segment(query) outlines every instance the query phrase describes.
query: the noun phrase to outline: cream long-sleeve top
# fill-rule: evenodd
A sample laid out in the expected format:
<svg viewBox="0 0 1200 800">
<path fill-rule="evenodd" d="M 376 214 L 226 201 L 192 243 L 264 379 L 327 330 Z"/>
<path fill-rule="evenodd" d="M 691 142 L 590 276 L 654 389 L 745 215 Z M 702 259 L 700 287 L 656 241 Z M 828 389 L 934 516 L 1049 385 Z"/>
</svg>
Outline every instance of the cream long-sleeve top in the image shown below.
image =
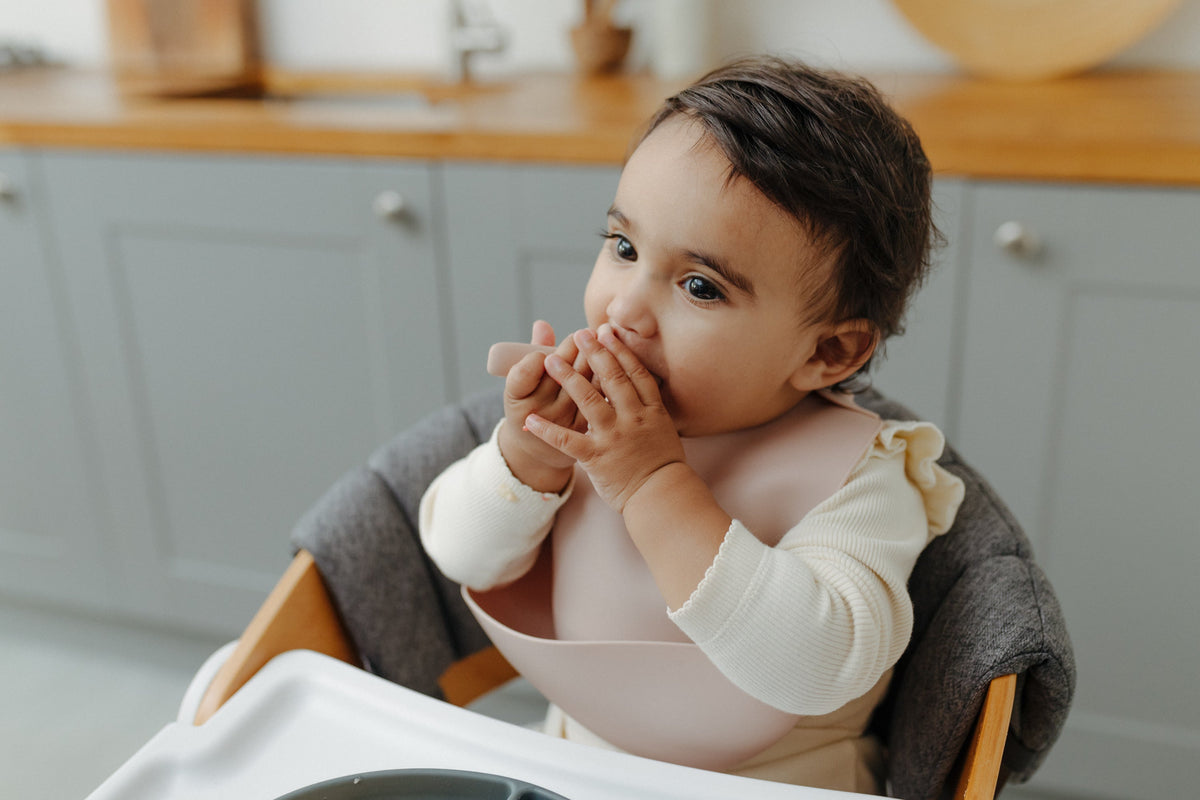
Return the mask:
<svg viewBox="0 0 1200 800">
<path fill-rule="evenodd" d="M 874 443 L 839 490 L 811 510 L 772 547 L 761 542 L 737 520 L 732 523 L 711 566 L 686 603 L 669 616 L 731 681 L 766 704 L 799 715 L 827 714 L 871 690 L 902 655 L 912 631 L 912 607 L 905 585 L 917 558 L 929 541 L 950 528 L 963 496 L 963 483 L 935 463 L 944 448 L 944 437 L 934 425 L 925 422 L 885 421 Z M 428 488 L 420 504 L 419 527 L 424 548 L 444 575 L 474 590 L 486 590 L 516 580 L 530 568 L 573 484 L 559 494 L 538 493 L 518 481 L 507 467 L 497 444 L 498 425 L 489 440 L 444 471 Z"/>
</svg>

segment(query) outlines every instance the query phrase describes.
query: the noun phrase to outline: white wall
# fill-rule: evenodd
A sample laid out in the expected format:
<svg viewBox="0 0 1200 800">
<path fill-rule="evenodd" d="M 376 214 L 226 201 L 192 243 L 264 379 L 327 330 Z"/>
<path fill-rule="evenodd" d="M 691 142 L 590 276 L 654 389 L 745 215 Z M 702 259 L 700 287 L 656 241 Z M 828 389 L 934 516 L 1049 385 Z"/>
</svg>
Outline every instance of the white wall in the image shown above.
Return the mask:
<svg viewBox="0 0 1200 800">
<path fill-rule="evenodd" d="M 762 51 L 784 52 L 845 69 L 952 70 L 953 63 L 914 32 L 887 0 L 686 0 L 713 5 L 714 51 L 717 56 Z M 446 64 L 448 0 L 259 0 L 265 54 L 271 62 L 294 69 L 402 69 L 439 70 Z M 104 0 L 0 0 L 0 40 L 11 39 L 43 45 L 56 57 L 80 65 L 100 65 L 107 60 Z M 583 0 L 487 0 L 496 15 L 511 31 L 510 47 L 500 57 L 483 57 L 476 63 L 483 74 L 537 69 L 570 69 L 572 64 L 566 31 L 579 18 Z M 1200 69 L 1200 0 L 1185 0 L 1169 21 L 1116 59 L 1115 64 Z M 638 28 L 637 43 L 631 59 L 632 66 L 647 65 L 654 36 L 653 0 L 623 0 L 618 10 Z"/>
</svg>

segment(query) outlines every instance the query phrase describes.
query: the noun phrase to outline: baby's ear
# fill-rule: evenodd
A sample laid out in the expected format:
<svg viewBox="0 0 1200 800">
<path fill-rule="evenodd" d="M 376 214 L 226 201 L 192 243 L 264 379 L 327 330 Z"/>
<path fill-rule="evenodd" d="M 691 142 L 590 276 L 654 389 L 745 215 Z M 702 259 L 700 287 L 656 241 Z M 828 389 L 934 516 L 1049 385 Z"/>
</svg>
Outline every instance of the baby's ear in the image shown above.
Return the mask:
<svg viewBox="0 0 1200 800">
<path fill-rule="evenodd" d="M 866 319 L 853 319 L 834 324 L 823 331 L 812 356 L 806 366 L 807 377 L 814 388 L 822 388 L 834 385 L 852 376 L 870 359 L 879 342 L 879 336 L 876 327 Z"/>
</svg>

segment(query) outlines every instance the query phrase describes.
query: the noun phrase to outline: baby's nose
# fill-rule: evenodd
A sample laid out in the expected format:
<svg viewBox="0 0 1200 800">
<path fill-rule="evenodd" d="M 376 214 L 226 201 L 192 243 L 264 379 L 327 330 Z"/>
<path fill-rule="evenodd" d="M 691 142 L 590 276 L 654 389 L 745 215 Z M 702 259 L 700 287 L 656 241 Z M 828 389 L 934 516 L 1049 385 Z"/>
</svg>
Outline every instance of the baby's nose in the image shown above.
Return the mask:
<svg viewBox="0 0 1200 800">
<path fill-rule="evenodd" d="M 633 282 L 615 293 L 607 309 L 608 320 L 619 330 L 631 331 L 642 338 L 651 338 L 657 331 L 657 319 L 648 288 L 640 282 Z"/>
</svg>

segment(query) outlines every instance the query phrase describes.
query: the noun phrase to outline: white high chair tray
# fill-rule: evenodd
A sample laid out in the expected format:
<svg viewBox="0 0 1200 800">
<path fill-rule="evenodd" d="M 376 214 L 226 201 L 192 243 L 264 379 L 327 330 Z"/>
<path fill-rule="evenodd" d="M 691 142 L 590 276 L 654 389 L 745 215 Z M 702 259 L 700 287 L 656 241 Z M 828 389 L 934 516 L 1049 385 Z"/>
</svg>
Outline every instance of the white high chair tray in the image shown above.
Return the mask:
<svg viewBox="0 0 1200 800">
<path fill-rule="evenodd" d="M 660 800 L 751 798 L 766 800 L 830 800 L 865 796 L 777 784 L 703 771 L 579 745 L 486 717 L 414 692 L 327 657 L 297 650 L 273 659 L 202 727 L 176 722 L 166 726 L 88 798 L 92 800 L 273 800 L 293 790 L 336 777 L 383 770 L 436 768 L 499 774 L 531 783 L 574 800 L 609 798 Z"/>
</svg>

